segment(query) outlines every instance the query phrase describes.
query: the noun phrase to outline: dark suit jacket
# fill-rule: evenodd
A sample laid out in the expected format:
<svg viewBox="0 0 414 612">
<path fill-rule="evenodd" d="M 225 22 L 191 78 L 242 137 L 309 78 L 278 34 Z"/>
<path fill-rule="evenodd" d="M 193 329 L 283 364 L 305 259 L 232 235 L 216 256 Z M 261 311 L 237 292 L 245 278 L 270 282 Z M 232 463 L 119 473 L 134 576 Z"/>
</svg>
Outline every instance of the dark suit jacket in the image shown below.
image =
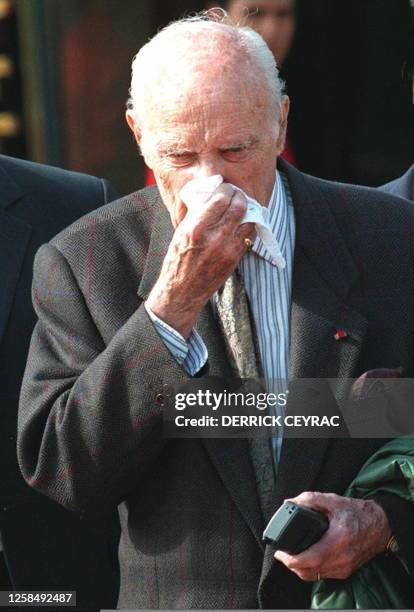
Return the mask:
<svg viewBox="0 0 414 612">
<path fill-rule="evenodd" d="M 307 607 L 311 587 L 272 559 L 272 549 L 261 544 L 263 524 L 247 440 L 207 439 L 166 440 L 162 437 L 160 394 L 188 376 L 168 352 L 146 313 L 144 302 L 156 280 L 173 232 L 170 219 L 154 186 L 124 198 L 80 220 L 41 249 L 36 257 L 33 299 L 40 319 L 33 336 L 20 405 L 18 454 L 22 472 L 30 484 L 67 507 L 88 514 L 120 503 L 122 532 L 120 548 L 121 579 L 120 608 L 204 608 Z M 410 265 L 400 266 L 400 260 L 412 262 L 414 211 L 412 206 L 371 189 L 336 184 L 309 177 L 281 162 L 292 189 L 296 219 L 296 240 L 292 302 L 290 377 L 340 377 L 358 376 L 370 368 L 414 365 L 414 276 Z M 342 494 L 363 463 L 384 440 L 289 440 L 284 441 L 278 472 L 275 510 L 284 498 L 312 489 Z M 209 349 L 207 375 L 230 376 L 223 340 L 209 304 L 200 315 L 197 326 Z M 387 499 L 389 517 L 405 548 L 414 545 L 413 509 L 392 496 Z M 334 335 L 338 328 L 347 330 L 347 338 L 336 342 Z"/>
<path fill-rule="evenodd" d="M 385 192 L 411 200 L 414 200 L 414 165 L 409 168 L 405 174 L 391 182 L 386 184 L 379 188 L 380 189 Z"/>
<path fill-rule="evenodd" d="M 77 589 L 79 604 L 93 607 L 112 606 L 117 597 L 116 559 L 115 554 L 116 523 L 111 528 L 113 533 L 109 540 L 104 521 L 97 522 L 94 526 L 81 522 L 78 517 L 35 491 L 25 483 L 18 468 L 16 454 L 16 440 L 18 399 L 31 336 L 36 319 L 31 300 L 32 269 L 34 256 L 39 247 L 79 217 L 113 199 L 114 193 L 112 186 L 103 180 L 7 157 L 0 156 L 0 387 L 0 526 L 6 557 L 14 589 Z"/>
</svg>

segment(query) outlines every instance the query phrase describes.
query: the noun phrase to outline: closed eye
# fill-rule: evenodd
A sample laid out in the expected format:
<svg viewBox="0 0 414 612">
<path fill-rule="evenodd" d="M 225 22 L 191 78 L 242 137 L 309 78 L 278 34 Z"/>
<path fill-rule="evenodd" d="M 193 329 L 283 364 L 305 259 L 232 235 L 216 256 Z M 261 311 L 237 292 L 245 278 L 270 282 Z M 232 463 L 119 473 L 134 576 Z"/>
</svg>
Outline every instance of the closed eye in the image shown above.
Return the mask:
<svg viewBox="0 0 414 612">
<path fill-rule="evenodd" d="M 253 147 L 253 143 L 248 143 L 226 148 L 222 150 L 222 154 L 225 159 L 229 161 L 235 161 L 233 162 L 242 161 L 248 159 L 252 151 Z"/>
<path fill-rule="evenodd" d="M 178 152 L 171 152 L 166 155 L 166 157 L 171 164 L 175 166 L 183 166 L 187 165 L 192 162 L 194 158 L 194 154 L 190 152 L 186 151 Z"/>
</svg>

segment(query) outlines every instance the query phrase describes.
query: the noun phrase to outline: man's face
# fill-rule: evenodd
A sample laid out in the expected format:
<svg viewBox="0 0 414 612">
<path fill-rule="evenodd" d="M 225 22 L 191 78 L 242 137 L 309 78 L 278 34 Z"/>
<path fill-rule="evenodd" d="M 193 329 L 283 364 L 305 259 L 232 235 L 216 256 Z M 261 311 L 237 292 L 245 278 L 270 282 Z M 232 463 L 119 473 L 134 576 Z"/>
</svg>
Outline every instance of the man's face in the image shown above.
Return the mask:
<svg viewBox="0 0 414 612">
<path fill-rule="evenodd" d="M 209 81 L 208 76 L 195 86 L 174 97 L 159 95 L 143 129 L 142 148 L 146 163 L 153 169 L 162 198 L 171 215 L 174 227 L 185 217 L 186 209 L 179 196 L 180 190 L 191 179 L 219 174 L 223 176 L 225 182 L 235 184 L 263 205 L 267 205 L 273 189 L 277 156 L 283 150 L 288 103 L 288 98 L 284 99 L 278 127 L 274 109 L 263 88 L 259 88 L 248 78 L 243 78 L 239 75 Z"/>
<path fill-rule="evenodd" d="M 290 50 L 295 32 L 296 27 L 295 6 L 295 0 L 230 0 L 227 10 L 231 18 L 238 22 L 242 20 L 244 24 L 250 27 L 259 33 L 263 38 L 274 55 L 279 66 L 283 64 Z"/>
</svg>

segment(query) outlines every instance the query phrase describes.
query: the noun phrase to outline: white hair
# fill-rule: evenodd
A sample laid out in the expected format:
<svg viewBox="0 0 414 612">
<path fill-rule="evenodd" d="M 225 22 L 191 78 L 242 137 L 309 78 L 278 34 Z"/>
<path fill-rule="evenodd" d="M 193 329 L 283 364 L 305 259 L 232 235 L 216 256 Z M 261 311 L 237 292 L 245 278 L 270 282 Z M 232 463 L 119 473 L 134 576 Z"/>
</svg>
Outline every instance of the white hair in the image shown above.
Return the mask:
<svg viewBox="0 0 414 612">
<path fill-rule="evenodd" d="M 171 72 L 181 77 L 177 63 L 167 64 L 171 54 L 179 64 L 180 58 L 178 45 L 180 41 L 190 46 L 194 44 L 201 53 L 218 51 L 217 45 L 226 38 L 225 56 L 240 52 L 248 62 L 258 69 L 254 75 L 261 75 L 267 85 L 269 95 L 275 110 L 275 119 L 278 118 L 285 85 L 279 77 L 279 73 L 274 56 L 261 36 L 250 28 L 232 22 L 225 10 L 216 8 L 204 11 L 171 23 L 154 36 L 135 56 L 132 63 L 132 75 L 127 106 L 134 113 L 137 120 L 142 124 L 144 103 L 144 99 L 155 82 L 167 82 L 172 76 Z"/>
</svg>

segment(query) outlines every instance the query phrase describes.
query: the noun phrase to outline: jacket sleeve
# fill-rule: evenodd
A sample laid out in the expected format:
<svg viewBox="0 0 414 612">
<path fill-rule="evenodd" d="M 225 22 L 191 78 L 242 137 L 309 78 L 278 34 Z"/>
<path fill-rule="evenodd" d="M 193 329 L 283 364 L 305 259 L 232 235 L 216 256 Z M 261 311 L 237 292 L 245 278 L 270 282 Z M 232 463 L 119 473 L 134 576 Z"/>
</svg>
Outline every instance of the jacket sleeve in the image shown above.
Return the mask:
<svg viewBox="0 0 414 612">
<path fill-rule="evenodd" d="M 377 492 L 370 497 L 381 506 L 387 517 L 392 534 L 395 536 L 399 547 L 399 555 L 405 564 L 413 579 L 414 577 L 414 504 L 394 494 L 386 492 Z"/>
<path fill-rule="evenodd" d="M 200 372 L 207 362 L 208 356 L 208 352 L 205 344 L 195 328 L 193 328 L 187 340 L 173 328 L 165 322 L 160 319 L 152 312 L 150 308 L 146 305 L 147 312 L 162 340 L 170 352 L 178 362 L 190 376 L 195 377 Z"/>
<path fill-rule="evenodd" d="M 140 477 L 162 448 L 162 404 L 166 391 L 173 383 L 189 378 L 165 346 L 155 329 L 142 302 L 106 346 L 93 321 L 69 264 L 57 248 L 47 243 L 38 251 L 34 266 L 33 300 L 38 319 L 32 338 L 20 399 L 18 423 L 18 458 L 21 471 L 27 483 L 69 509 L 83 512 L 106 511 L 123 500 L 138 485 Z"/>
</svg>

